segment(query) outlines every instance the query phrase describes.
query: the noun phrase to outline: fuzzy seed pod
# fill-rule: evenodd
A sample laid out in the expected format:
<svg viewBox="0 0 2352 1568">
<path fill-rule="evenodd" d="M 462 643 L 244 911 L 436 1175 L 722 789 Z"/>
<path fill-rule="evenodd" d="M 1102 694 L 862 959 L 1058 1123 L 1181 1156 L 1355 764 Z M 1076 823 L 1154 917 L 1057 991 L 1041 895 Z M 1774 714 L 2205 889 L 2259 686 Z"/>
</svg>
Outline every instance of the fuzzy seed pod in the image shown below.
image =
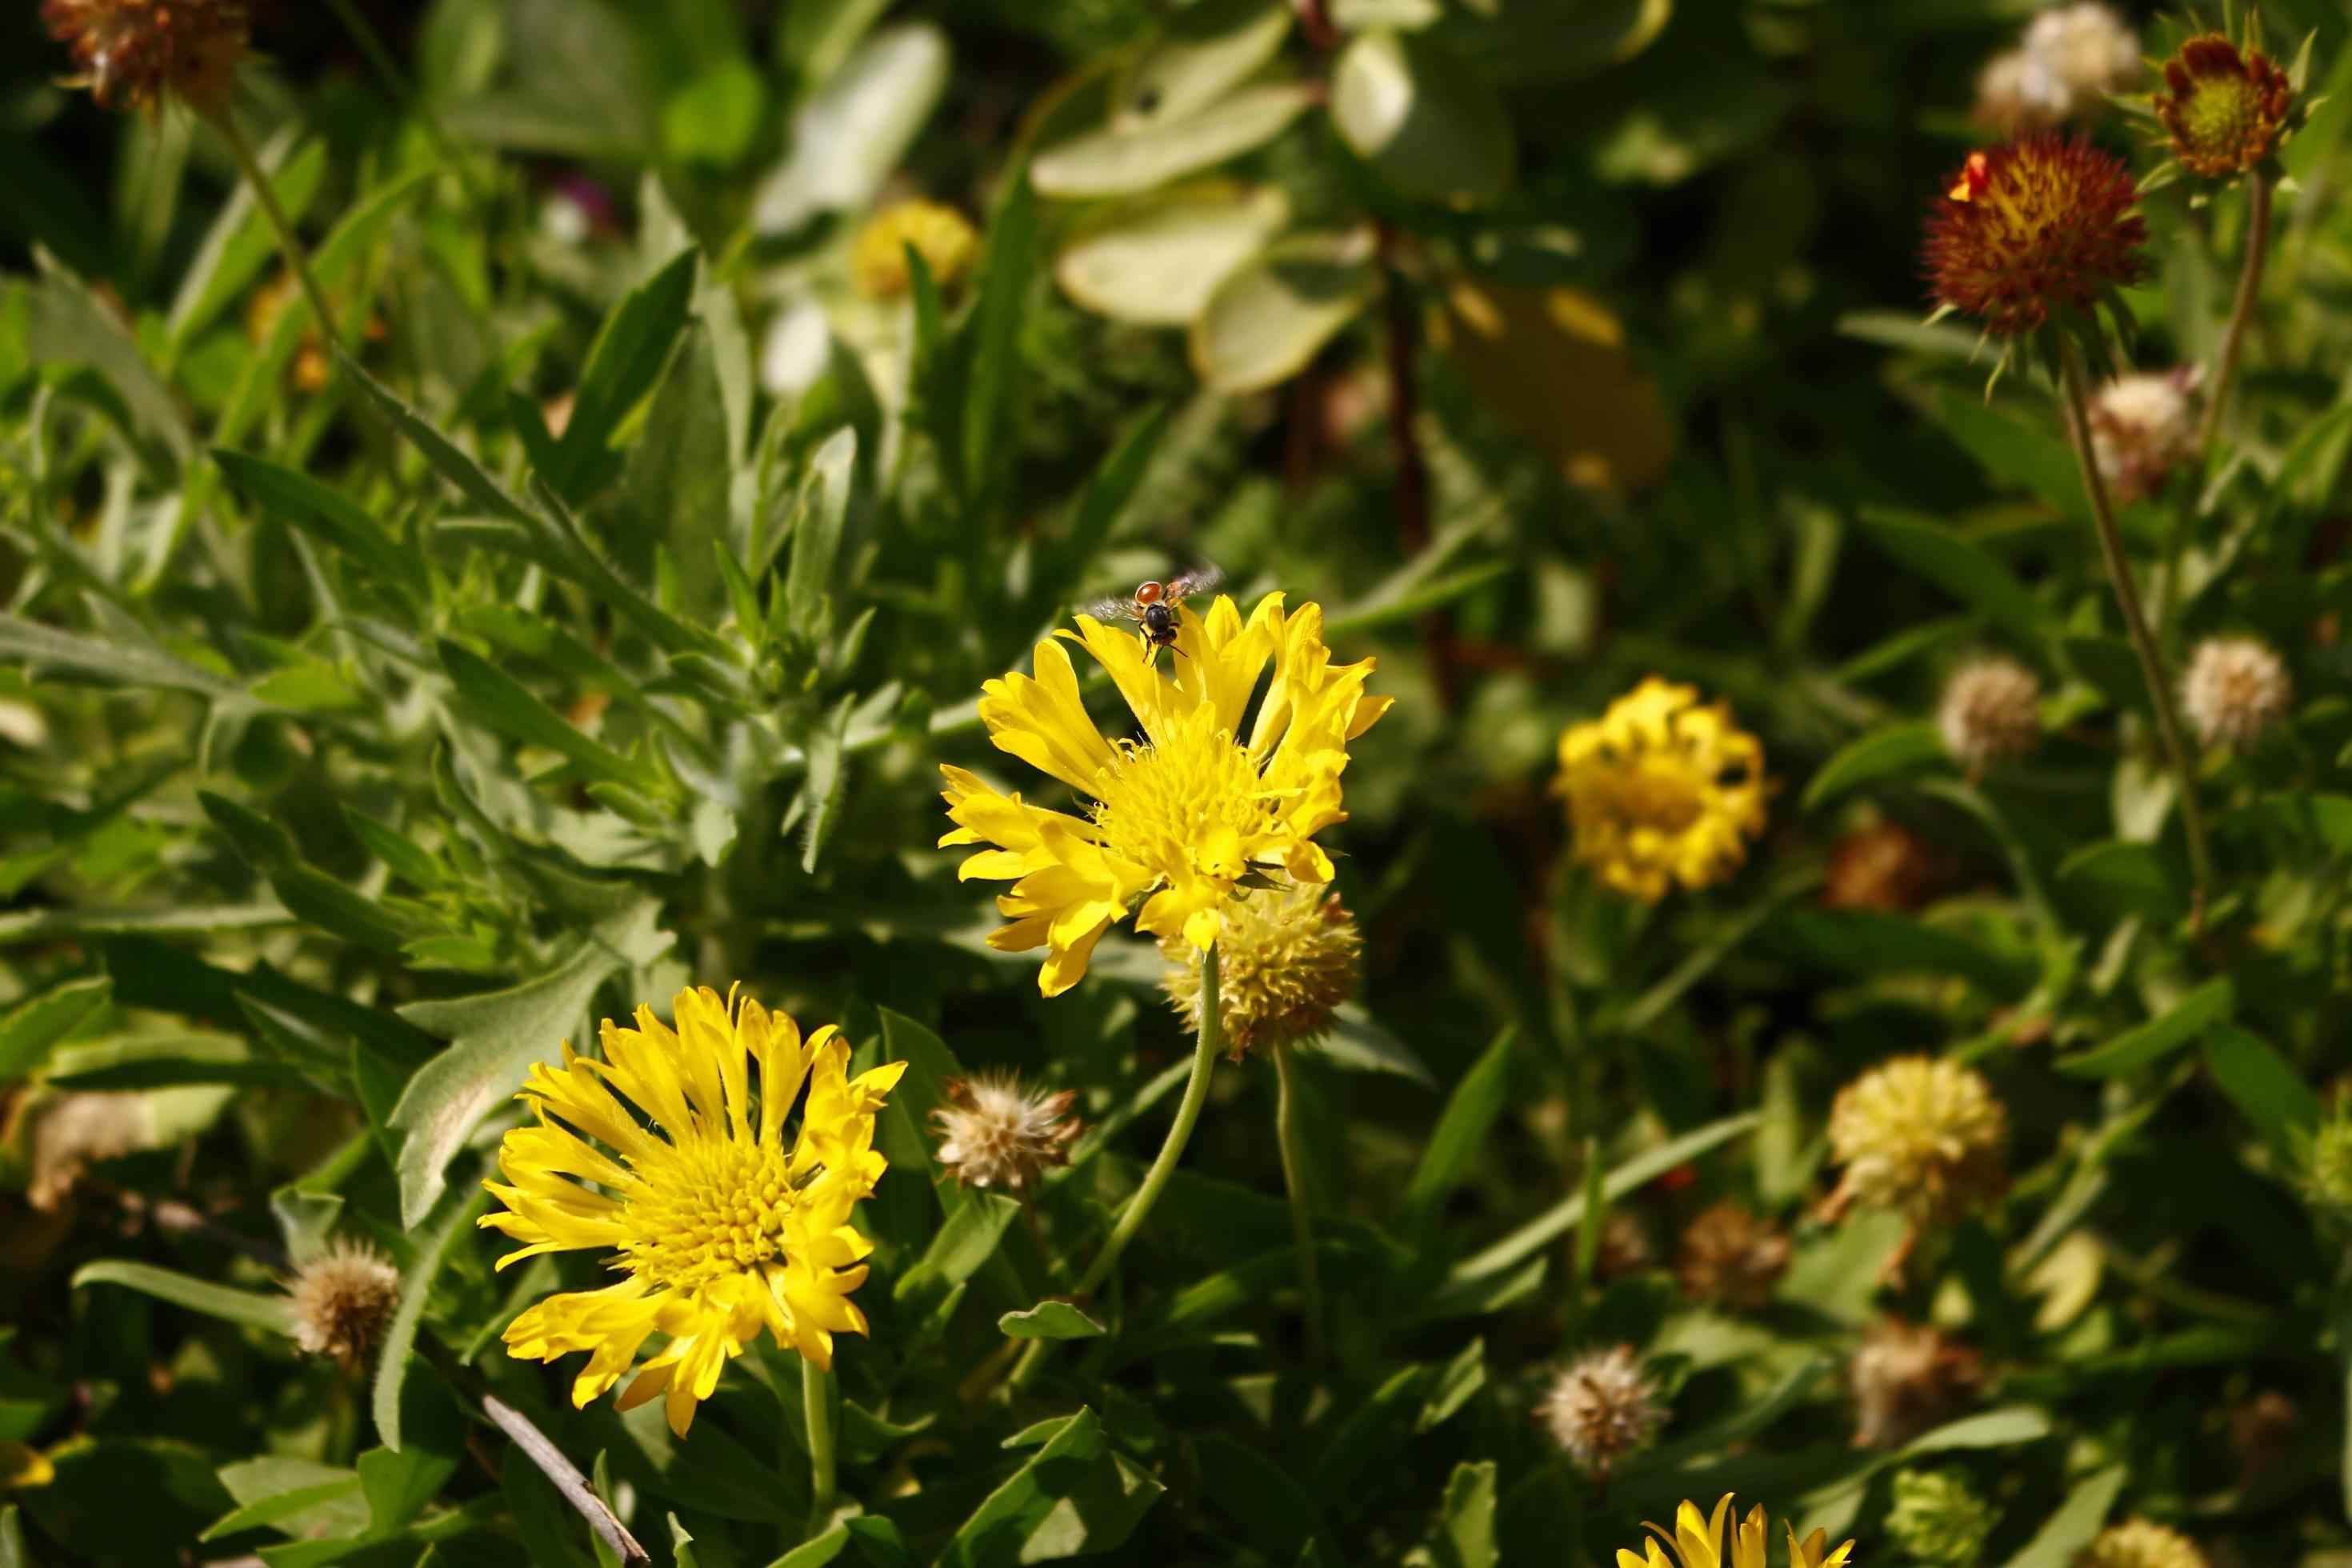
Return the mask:
<svg viewBox="0 0 2352 1568">
<path fill-rule="evenodd" d="M 1083 1128 L 1069 1113 L 1077 1098 L 1076 1089 L 1045 1092 L 1024 1088 L 1015 1075 L 1006 1073 L 946 1079 L 941 1088 L 951 1103 L 933 1110 L 932 1121 L 940 1139 L 937 1152 L 940 1163 L 965 1186 L 1025 1192 L 1046 1166 L 1066 1163 L 1068 1148 Z"/>
<path fill-rule="evenodd" d="M 1895 1447 L 1953 1415 L 1979 1394 L 1985 1378 L 1979 1353 L 1930 1325 L 1915 1326 L 1889 1317 L 1874 1325 L 1848 1364 L 1847 1380 L 1857 1411 L 1854 1447 Z"/>
<path fill-rule="evenodd" d="M 295 1340 L 309 1353 L 331 1357 L 348 1371 L 356 1371 L 390 1321 L 397 1301 L 401 1277 L 386 1257 L 369 1243 L 340 1238 L 299 1268 L 287 1287 L 292 1305 Z"/>
<path fill-rule="evenodd" d="M 1621 1344 L 1610 1349 L 1584 1353 L 1557 1375 L 1537 1414 L 1577 1466 L 1598 1474 L 1606 1474 L 1615 1461 L 1652 1442 L 1666 1414 L 1631 1346 Z"/>
<path fill-rule="evenodd" d="M 2176 467 L 2194 454 L 2198 434 L 2194 392 L 2200 374 L 2194 367 L 2180 367 L 2165 374 L 2127 374 L 2109 382 L 2091 402 L 2088 417 L 2095 463 L 2116 500 L 2127 503 L 2158 496 Z"/>
<path fill-rule="evenodd" d="M 1727 1201 L 1702 1212 L 1685 1228 L 1675 1267 L 1686 1296 L 1740 1311 L 1754 1311 L 1766 1304 L 1790 1258 L 1790 1237 L 1738 1203 Z"/>
<path fill-rule="evenodd" d="M 2201 641 L 2193 651 L 2181 681 L 2182 706 L 2203 745 L 2246 748 L 2274 728 L 2287 714 L 2293 697 L 2292 680 L 2279 657 L 2261 642 L 2243 637 L 2215 637 Z"/>
<path fill-rule="evenodd" d="M 2028 26 L 2023 36 L 2022 50 L 2047 76 L 2066 102 L 2066 112 L 2084 119 L 2093 118 L 2105 107 L 2105 95 L 2129 86 L 2141 70 L 2140 45 L 2137 35 L 2111 7 L 2096 0 L 2042 11 Z"/>
<path fill-rule="evenodd" d="M 2019 760 L 2032 752 L 2041 737 L 2041 684 L 2032 671 L 2011 658 L 1997 656 L 1979 658 L 1961 667 L 1946 684 L 1937 712 L 1937 725 L 1948 749 L 1974 779 L 1997 763 Z"/>
<path fill-rule="evenodd" d="M 1898 821 L 1885 819 L 1845 836 L 1833 847 L 1825 873 L 1821 902 L 1831 909 L 1864 909 L 1900 913 L 1918 909 L 1932 897 L 1943 875 L 1941 858 L 1930 842 Z"/>
<path fill-rule="evenodd" d="M 1334 1011 L 1356 992 L 1360 936 L 1351 917 L 1326 885 L 1297 884 L 1255 891 L 1228 906 L 1216 944 L 1220 954 L 1220 1015 L 1227 1052 L 1236 1061 L 1250 1051 L 1318 1038 L 1330 1028 Z M 1201 1022 L 1202 952 L 1181 936 L 1162 940 L 1163 991 L 1195 1032 Z"/>
</svg>

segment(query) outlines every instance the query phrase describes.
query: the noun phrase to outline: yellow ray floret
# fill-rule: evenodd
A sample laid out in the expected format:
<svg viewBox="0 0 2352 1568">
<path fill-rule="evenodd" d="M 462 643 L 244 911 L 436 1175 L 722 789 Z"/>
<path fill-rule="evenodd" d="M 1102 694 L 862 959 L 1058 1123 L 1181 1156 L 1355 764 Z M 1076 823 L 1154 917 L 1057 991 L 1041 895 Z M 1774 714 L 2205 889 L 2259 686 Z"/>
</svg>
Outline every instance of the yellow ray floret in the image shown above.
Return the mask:
<svg viewBox="0 0 2352 1568">
<path fill-rule="evenodd" d="M 1601 719 L 1570 727 L 1561 737 L 1556 792 L 1566 799 L 1574 837 L 1574 855 L 1613 890 L 1647 901 L 1662 900 L 1675 883 L 1695 889 L 1727 879 L 1744 859 L 1747 839 L 1760 832 L 1766 823 L 1764 763 L 1760 742 L 1738 726 L 1725 703 L 1700 706 L 1696 689 L 1652 677 L 1612 704 Z"/>
<path fill-rule="evenodd" d="M 1680 1504 L 1672 1533 L 1655 1523 L 1645 1525 L 1653 1533 L 1641 1554 L 1621 1547 L 1615 1555 L 1620 1568 L 1765 1568 L 1768 1518 L 1760 1504 L 1736 1523 L 1726 1553 L 1725 1525 L 1731 1513 L 1732 1494 L 1725 1494 L 1709 1515 L 1703 1515 L 1689 1500 Z M 1845 1568 L 1853 1545 L 1852 1540 L 1828 1552 L 1826 1532 L 1818 1529 L 1801 1542 L 1791 1527 L 1786 1526 L 1790 1568 Z"/>
<path fill-rule="evenodd" d="M 499 1268 L 538 1254 L 588 1248 L 606 1251 L 622 1279 L 599 1290 L 556 1294 L 523 1311 L 503 1335 L 514 1357 L 549 1361 L 577 1351 L 591 1356 L 573 1385 L 573 1403 L 583 1407 L 614 1385 L 656 1332 L 666 1339 L 619 1397 L 625 1410 L 664 1394 L 669 1426 L 682 1436 L 726 1364 L 763 1330 L 820 1367 L 830 1367 L 834 1333 L 868 1330 L 850 1295 L 865 1279 L 871 1245 L 849 1224 L 854 1205 L 870 1194 L 887 1163 L 873 1147 L 874 1118 L 905 1068 L 899 1062 L 848 1078 L 849 1044 L 830 1025 L 804 1039 L 792 1017 L 704 988 L 678 993 L 673 1029 L 640 1005 L 632 1027 L 604 1021 L 601 1062 L 563 1047 L 561 1070 L 535 1064 L 520 1096 L 536 1120 L 506 1133 L 499 1160 L 504 1182 L 485 1184 L 506 1206 L 478 1222 L 523 1244 L 499 1260 Z M 787 1141 L 783 1123 L 806 1088 L 795 1135 Z"/>
<path fill-rule="evenodd" d="M 1141 637 L 1081 615 L 1075 629 L 1036 645 L 1032 672 L 987 682 L 979 709 L 994 745 L 1073 789 L 1087 807 L 1082 816 L 1029 805 L 959 767 L 943 767 L 951 830 L 940 846 L 983 846 L 963 862 L 961 877 L 1013 881 L 997 904 L 1012 923 L 991 934 L 991 945 L 1004 951 L 1047 950 L 1039 986 L 1056 995 L 1083 978 L 1095 942 L 1132 910 L 1138 930 L 1208 948 L 1241 879 L 1257 868 L 1278 870 L 1297 882 L 1328 883 L 1334 870 L 1313 836 L 1345 818 L 1340 781 L 1351 742 L 1379 719 L 1392 700 L 1364 692 L 1374 660 L 1336 666 L 1324 642 L 1321 607 L 1310 602 L 1289 613 L 1279 593 L 1262 598 L 1245 623 L 1230 597 L 1218 596 L 1204 617 L 1183 609 L 1172 658 L 1154 660 Z M 1079 645 L 1101 666 L 1132 713 L 1139 734 L 1108 739 L 1087 712 L 1067 642 Z M 1273 673 L 1263 695 L 1251 703 L 1270 662 Z"/>
</svg>

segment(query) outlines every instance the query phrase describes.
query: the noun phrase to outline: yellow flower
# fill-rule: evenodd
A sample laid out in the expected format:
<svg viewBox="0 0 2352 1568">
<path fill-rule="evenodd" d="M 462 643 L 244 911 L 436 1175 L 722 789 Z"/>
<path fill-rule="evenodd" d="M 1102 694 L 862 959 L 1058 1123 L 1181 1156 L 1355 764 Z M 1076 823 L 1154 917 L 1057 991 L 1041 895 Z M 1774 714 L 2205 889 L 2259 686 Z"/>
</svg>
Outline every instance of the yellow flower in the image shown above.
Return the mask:
<svg viewBox="0 0 2352 1568">
<path fill-rule="evenodd" d="M 599 1290 L 555 1295 L 523 1312 L 503 1335 L 512 1356 L 550 1361 L 578 1350 L 592 1352 L 572 1392 L 582 1407 L 613 1386 L 656 1330 L 668 1340 L 618 1399 L 625 1411 L 666 1391 L 668 1426 L 682 1436 L 725 1365 L 762 1330 L 820 1367 L 830 1367 L 834 1333 L 868 1330 L 850 1294 L 865 1279 L 871 1245 L 848 1223 L 855 1204 L 870 1194 L 887 1163 L 872 1146 L 875 1115 L 905 1068 L 892 1063 L 847 1079 L 848 1045 L 830 1025 L 804 1040 L 792 1017 L 702 988 L 677 995 L 675 1031 L 641 1005 L 633 1028 L 603 1023 L 603 1062 L 580 1057 L 565 1043 L 561 1072 L 536 1063 L 520 1095 L 536 1120 L 504 1135 L 499 1164 L 509 1184 L 486 1184 L 507 1207 L 479 1221 L 525 1244 L 498 1266 L 562 1249 L 607 1248 L 625 1279 Z M 782 1123 L 805 1083 L 808 1092 L 795 1139 L 786 1142 Z"/>
<path fill-rule="evenodd" d="M 924 200 L 907 200 L 885 207 L 869 219 L 856 239 L 849 265 L 853 287 L 870 298 L 887 298 L 906 293 L 911 286 L 911 275 L 905 252 L 911 245 L 942 289 L 956 280 L 970 265 L 978 246 L 973 226 L 954 208 Z"/>
<path fill-rule="evenodd" d="M 1621 1548 L 1615 1556 L 1620 1568 L 1764 1568 L 1768 1518 L 1760 1504 L 1735 1525 L 1728 1555 L 1724 1552 L 1724 1528 L 1734 1497 L 1727 1493 L 1717 1504 L 1711 1516 L 1702 1516 L 1694 1503 L 1685 1500 L 1678 1508 L 1673 1534 L 1654 1523 L 1645 1523 L 1654 1538 L 1644 1542 L 1646 1556 Z M 1826 1531 L 1818 1530 L 1801 1542 L 1790 1526 L 1785 1526 L 1790 1568 L 1844 1568 L 1854 1543 L 1851 1539 L 1832 1552 L 1827 1550 Z"/>
<path fill-rule="evenodd" d="M 1832 1205 L 1839 1210 L 1851 1202 L 1906 1212 L 1917 1220 L 1939 1224 L 1997 1194 L 2004 1183 L 2005 1110 L 1982 1074 L 1948 1060 L 1914 1054 L 1886 1061 L 1842 1089 L 1833 1101 L 1828 1128 L 1832 1159 L 1845 1168 Z"/>
<path fill-rule="evenodd" d="M 1700 707 L 1696 689 L 1653 676 L 1612 705 L 1601 719 L 1572 726 L 1561 736 L 1556 792 L 1566 798 L 1575 840 L 1574 856 L 1618 892 L 1654 903 L 1676 882 L 1694 889 L 1726 879 L 1745 858 L 1745 840 L 1762 831 L 1766 819 L 1762 750 L 1756 738 L 1738 728 L 1724 702 Z"/>
<path fill-rule="evenodd" d="M 965 860 L 959 876 L 1013 881 L 997 906 L 1013 922 L 988 938 L 999 951 L 1048 950 L 1039 985 L 1048 997 L 1067 990 L 1085 975 L 1091 950 L 1108 927 L 1134 911 L 1138 930 L 1205 949 L 1217 939 L 1242 879 L 1259 868 L 1278 868 L 1297 882 L 1328 883 L 1334 868 L 1313 835 L 1345 818 L 1340 781 L 1351 742 L 1384 712 L 1392 700 L 1363 692 L 1375 661 L 1336 666 L 1324 642 L 1321 607 L 1310 603 L 1286 614 L 1281 594 L 1261 599 L 1245 625 L 1230 597 L 1219 595 L 1204 617 L 1183 609 L 1168 673 L 1158 668 L 1142 636 L 1079 615 L 1076 628 L 1035 646 L 1033 677 L 1015 672 L 986 683 L 979 710 L 995 745 L 1069 786 L 1090 805 L 1083 817 L 1027 804 L 959 767 L 942 767 L 951 830 L 940 846 L 989 845 Z M 1141 739 L 1106 739 L 1087 715 L 1065 640 L 1079 643 L 1107 671 L 1142 730 Z M 1272 680 L 1252 711 L 1252 697 L 1270 659 Z"/>
</svg>

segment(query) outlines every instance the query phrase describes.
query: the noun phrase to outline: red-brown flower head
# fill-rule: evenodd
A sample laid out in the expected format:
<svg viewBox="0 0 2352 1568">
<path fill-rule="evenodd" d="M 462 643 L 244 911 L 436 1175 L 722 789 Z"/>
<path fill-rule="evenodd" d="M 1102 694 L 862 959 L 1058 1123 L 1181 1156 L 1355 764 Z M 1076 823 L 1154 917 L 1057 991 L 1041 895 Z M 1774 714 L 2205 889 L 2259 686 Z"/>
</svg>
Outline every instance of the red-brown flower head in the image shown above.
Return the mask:
<svg viewBox="0 0 2352 1568">
<path fill-rule="evenodd" d="M 2005 336 L 2032 331 L 2057 315 L 2091 310 L 2108 289 L 2135 283 L 2147 270 L 2137 247 L 2147 238 L 2144 220 L 2133 210 L 2137 189 L 2125 164 L 2084 138 L 2069 140 L 2053 133 L 2023 138 L 1972 153 L 1937 201 L 1927 224 L 1924 260 L 1935 297 L 1946 305 L 1981 318 L 1990 332 Z"/>
<path fill-rule="evenodd" d="M 2206 177 L 2227 178 L 2253 167 L 2276 147 L 2293 103 L 2294 92 L 2289 78 L 2258 48 L 2243 52 L 2223 35 L 2212 34 L 2189 40 L 2163 68 L 2167 89 L 2153 95 L 2153 107 L 2168 132 L 2173 153 L 2183 167 Z"/>
<path fill-rule="evenodd" d="M 166 97 L 175 97 L 207 117 L 226 112 L 230 103 L 236 69 L 247 52 L 249 16 L 245 0 L 45 0 L 41 14 L 53 35 L 68 46 L 81 79 L 102 106 L 138 110 L 152 118 Z"/>
</svg>

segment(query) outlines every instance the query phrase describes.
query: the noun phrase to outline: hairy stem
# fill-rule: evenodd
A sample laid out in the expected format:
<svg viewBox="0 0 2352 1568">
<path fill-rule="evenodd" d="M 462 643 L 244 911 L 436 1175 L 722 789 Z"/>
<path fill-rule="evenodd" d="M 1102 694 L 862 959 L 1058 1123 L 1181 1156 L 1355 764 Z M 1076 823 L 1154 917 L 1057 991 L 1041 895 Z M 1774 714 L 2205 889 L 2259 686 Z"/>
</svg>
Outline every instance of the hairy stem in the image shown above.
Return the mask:
<svg viewBox="0 0 2352 1568">
<path fill-rule="evenodd" d="M 268 175 L 261 168 L 252 148 L 231 112 L 225 110 L 210 118 L 210 122 L 221 136 L 276 236 L 281 254 L 303 292 L 321 333 L 331 342 L 341 342 L 336 318 L 313 273 L 306 249 L 278 202 Z"/>
<path fill-rule="evenodd" d="M 806 1537 L 813 1540 L 829 1526 L 836 1497 L 836 1460 L 831 1406 L 831 1373 L 803 1357 L 802 1364 L 802 1389 L 812 1476 L 810 1516 Z"/>
<path fill-rule="evenodd" d="M 2074 343 L 2061 333 L 2053 335 L 2060 361 L 2064 403 L 2079 468 L 2090 500 L 2105 564 L 2142 669 L 2169 768 L 2173 774 L 2200 910 L 2211 879 L 2211 866 L 2190 760 L 2180 726 L 2172 683 L 2141 605 L 2110 500 L 2093 452 L 2083 369 Z"/>
<path fill-rule="evenodd" d="M 1304 1142 L 1295 1050 L 1287 1041 L 1277 1040 L 1275 1047 L 1278 1088 L 1276 1118 L 1278 1143 L 1287 1193 L 1296 1248 L 1307 1361 L 1310 1373 L 1319 1376 L 1325 1365 L 1322 1301 L 1309 1195 L 1307 1187 Z"/>
</svg>

